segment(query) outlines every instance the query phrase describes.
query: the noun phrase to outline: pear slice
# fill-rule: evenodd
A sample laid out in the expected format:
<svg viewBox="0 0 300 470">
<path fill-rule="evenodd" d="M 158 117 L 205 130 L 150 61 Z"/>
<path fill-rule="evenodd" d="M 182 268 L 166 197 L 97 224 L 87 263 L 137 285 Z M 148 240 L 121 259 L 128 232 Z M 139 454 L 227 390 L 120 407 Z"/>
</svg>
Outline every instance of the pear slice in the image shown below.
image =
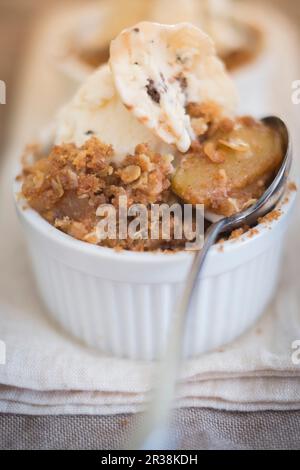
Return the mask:
<svg viewBox="0 0 300 470">
<path fill-rule="evenodd" d="M 185 203 L 198 204 L 204 204 L 206 209 L 222 215 L 230 215 L 242 209 L 245 205 L 259 197 L 263 193 L 283 159 L 283 147 L 280 135 L 274 130 L 259 122 L 245 120 L 245 123 L 238 121 L 233 130 L 226 134 L 217 131 L 211 138 L 204 142 L 196 153 L 190 153 L 183 156 L 174 174 L 172 181 L 172 189 Z"/>
</svg>

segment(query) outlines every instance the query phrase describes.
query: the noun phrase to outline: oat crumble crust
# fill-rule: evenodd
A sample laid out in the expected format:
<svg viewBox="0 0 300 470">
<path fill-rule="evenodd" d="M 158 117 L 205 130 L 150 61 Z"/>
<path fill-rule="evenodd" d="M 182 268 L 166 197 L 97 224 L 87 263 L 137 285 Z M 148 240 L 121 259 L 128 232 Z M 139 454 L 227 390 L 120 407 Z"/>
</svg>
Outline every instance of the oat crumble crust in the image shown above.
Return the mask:
<svg viewBox="0 0 300 470">
<path fill-rule="evenodd" d="M 95 226 L 100 219 L 95 214 L 100 204 L 113 204 L 117 209 L 119 196 L 126 195 L 128 199 L 128 206 L 137 203 L 146 204 L 149 209 L 150 218 L 150 203 L 165 203 L 170 204 L 178 200 L 170 190 L 170 177 L 173 171 L 172 156 L 159 154 L 151 151 L 147 145 L 141 144 L 136 147 L 134 155 L 128 155 L 119 167 L 110 161 L 113 154 L 113 148 L 92 137 L 79 149 L 73 144 L 67 144 L 53 147 L 50 155 L 39 159 L 32 165 L 24 164 L 22 177 L 23 181 L 22 192 L 31 207 L 50 223 L 59 229 L 77 239 L 98 245 L 98 240 L 95 233 Z M 183 248 L 186 240 L 163 240 L 140 239 L 133 240 L 129 238 L 123 240 L 102 240 L 101 245 L 113 248 L 140 251 L 178 249 Z"/>
<path fill-rule="evenodd" d="M 265 216 L 258 219 L 258 223 L 263 223 L 265 224 L 270 223 L 279 219 L 282 213 L 280 209 L 276 209 L 271 212 L 265 215 Z"/>
</svg>

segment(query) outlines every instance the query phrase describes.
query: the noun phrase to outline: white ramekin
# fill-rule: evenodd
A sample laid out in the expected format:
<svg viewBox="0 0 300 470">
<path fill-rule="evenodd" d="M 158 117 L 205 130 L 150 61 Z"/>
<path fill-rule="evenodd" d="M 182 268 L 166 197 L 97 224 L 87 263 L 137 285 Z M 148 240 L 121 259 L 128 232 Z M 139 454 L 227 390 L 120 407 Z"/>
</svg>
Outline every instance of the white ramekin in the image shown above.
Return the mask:
<svg viewBox="0 0 300 470">
<path fill-rule="evenodd" d="M 41 218 L 39 214 L 30 208 L 24 209 L 24 202 L 17 197 L 21 186 L 17 182 L 14 188 L 17 210 L 23 226 L 31 257 L 39 293 L 51 316 L 67 331 L 90 346 L 119 357 L 148 360 L 157 359 L 163 350 L 175 305 L 182 290 L 194 255 L 190 252 L 180 252 L 172 254 L 120 252 L 78 241 L 59 231 Z M 267 223 L 262 223 L 257 227 L 258 232 L 250 236 L 246 234 L 238 239 L 214 246 L 210 251 L 194 297 L 190 319 L 186 333 L 184 351 L 185 357 L 192 357 L 219 347 L 235 339 L 251 326 L 262 313 L 272 297 L 277 284 L 280 267 L 280 261 L 288 219 L 295 199 L 295 191 L 291 193 L 282 205 L 280 219 Z"/>
</svg>

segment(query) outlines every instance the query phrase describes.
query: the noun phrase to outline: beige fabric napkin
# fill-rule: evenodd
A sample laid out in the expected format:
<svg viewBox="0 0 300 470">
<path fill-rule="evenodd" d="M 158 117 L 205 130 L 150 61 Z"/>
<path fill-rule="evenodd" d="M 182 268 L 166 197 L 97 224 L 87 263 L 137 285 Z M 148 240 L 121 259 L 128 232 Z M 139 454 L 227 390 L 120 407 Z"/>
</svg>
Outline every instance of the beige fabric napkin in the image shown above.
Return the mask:
<svg viewBox="0 0 300 470">
<path fill-rule="evenodd" d="M 49 31 L 38 32 L 27 73 L 22 76 L 22 91 L 18 99 L 18 111 L 10 141 L 17 143 L 8 151 L 6 168 L 0 175 L 0 338 L 6 345 L 6 365 L 0 365 L 0 412 L 38 414 L 113 414 L 140 410 L 147 397 L 155 372 L 155 364 L 114 359 L 84 347 L 59 329 L 47 316 L 37 296 L 21 231 L 14 211 L 11 193 L 11 176 L 14 163 L 19 151 L 19 142 L 46 122 L 58 102 L 71 93 L 70 85 L 57 76 L 44 45 L 49 43 Z M 201 406 L 232 410 L 300 409 L 300 365 L 292 364 L 293 342 L 300 339 L 299 285 L 300 277 L 300 247 L 298 239 L 300 221 L 297 217 L 298 205 L 294 222 L 286 248 L 280 289 L 273 304 L 253 329 L 232 344 L 198 359 L 187 361 L 182 369 L 178 394 L 178 406 Z M 289 98 L 280 109 L 293 125 L 292 115 L 296 112 Z M 300 78 L 291 74 L 286 80 L 286 92 L 289 96 L 291 79 Z"/>
</svg>

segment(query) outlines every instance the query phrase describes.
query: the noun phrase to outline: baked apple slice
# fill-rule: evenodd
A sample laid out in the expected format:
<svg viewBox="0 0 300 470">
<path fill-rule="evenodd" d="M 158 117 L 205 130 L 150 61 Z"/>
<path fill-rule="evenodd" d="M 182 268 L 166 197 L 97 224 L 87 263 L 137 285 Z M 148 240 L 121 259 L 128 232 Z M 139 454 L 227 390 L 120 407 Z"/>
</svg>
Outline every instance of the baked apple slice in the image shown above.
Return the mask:
<svg viewBox="0 0 300 470">
<path fill-rule="evenodd" d="M 191 152 L 183 156 L 174 174 L 172 181 L 172 189 L 185 203 L 198 204 L 204 204 L 205 208 L 219 214 L 229 216 L 252 204 L 264 192 L 282 161 L 283 157 L 283 145 L 280 134 L 273 129 L 260 122 L 250 118 L 238 118 L 230 131 L 224 132 L 221 126 Z"/>
</svg>

